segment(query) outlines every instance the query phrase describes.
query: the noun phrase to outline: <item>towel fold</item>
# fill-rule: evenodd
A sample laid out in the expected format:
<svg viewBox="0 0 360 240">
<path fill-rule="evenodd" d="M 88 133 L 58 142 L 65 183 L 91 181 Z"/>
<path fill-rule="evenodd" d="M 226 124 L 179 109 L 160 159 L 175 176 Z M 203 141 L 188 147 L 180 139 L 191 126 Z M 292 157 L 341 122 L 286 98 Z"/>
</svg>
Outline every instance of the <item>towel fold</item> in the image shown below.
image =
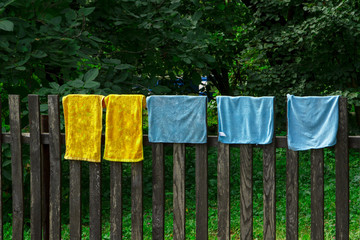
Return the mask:
<svg viewBox="0 0 360 240">
<path fill-rule="evenodd" d="M 149 125 L 149 142 L 178 143 L 207 143 L 207 128 L 206 119 L 207 97 L 203 96 L 151 96 L 147 98 L 147 102 Z"/>
<path fill-rule="evenodd" d="M 105 142 L 104 159 L 111 161 L 128 162 L 137 162 L 143 160 L 143 143 L 142 120 L 142 110 L 145 106 L 145 95 L 110 95 L 105 98 L 106 109 L 106 119 Z"/>
<path fill-rule="evenodd" d="M 218 140 L 223 143 L 230 144 L 268 144 L 272 142 L 274 129 L 274 97 L 249 97 L 241 96 L 237 97 L 219 96 L 215 99 L 217 100 L 218 116 L 218 125 L 219 133 Z"/>
<path fill-rule="evenodd" d="M 295 151 L 325 148 L 336 144 L 336 137 L 338 128 L 339 110 L 338 104 L 339 96 L 317 97 L 298 97 L 287 94 L 287 108 L 288 130 L 288 148 Z"/>
<path fill-rule="evenodd" d="M 66 151 L 64 158 L 72 160 L 83 160 L 93 162 L 101 162 L 101 144 L 102 122 L 102 101 L 104 97 L 100 95 L 91 95 L 73 94 L 63 97 L 63 102 L 65 125 Z"/>
</svg>

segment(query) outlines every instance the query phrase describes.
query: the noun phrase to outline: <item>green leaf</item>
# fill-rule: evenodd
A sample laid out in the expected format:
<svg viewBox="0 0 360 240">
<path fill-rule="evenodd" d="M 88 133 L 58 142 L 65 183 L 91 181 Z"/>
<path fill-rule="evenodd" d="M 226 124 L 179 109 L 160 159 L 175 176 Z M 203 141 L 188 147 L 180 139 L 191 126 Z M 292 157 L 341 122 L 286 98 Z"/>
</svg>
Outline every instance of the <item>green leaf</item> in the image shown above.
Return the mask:
<svg viewBox="0 0 360 240">
<path fill-rule="evenodd" d="M 79 88 L 84 86 L 84 82 L 80 80 L 73 80 L 75 81 L 71 81 L 67 83 L 68 85 L 76 88 Z"/>
<path fill-rule="evenodd" d="M 115 69 L 120 70 L 122 70 L 134 68 L 134 66 L 129 64 L 119 64 L 121 65 L 117 65 L 115 68 Z"/>
<path fill-rule="evenodd" d="M 81 8 L 79 11 L 79 15 L 87 16 L 92 13 L 95 9 L 95 7 L 91 7 L 87 8 Z"/>
<path fill-rule="evenodd" d="M 99 73 L 99 69 L 95 68 L 93 69 L 92 69 L 85 73 L 84 78 L 85 82 L 92 81 L 97 77 Z"/>
<path fill-rule="evenodd" d="M 40 50 L 35 50 L 31 55 L 32 57 L 37 58 L 43 58 L 47 56 L 47 53 L 44 52 Z"/>
<path fill-rule="evenodd" d="M 26 69 L 26 67 L 22 66 L 18 67 L 17 67 L 14 69 L 21 71 L 27 70 Z"/>
<path fill-rule="evenodd" d="M 6 31 L 13 31 L 14 26 L 13 22 L 12 22 L 8 20 L 0 20 L 0 29 Z"/>
<path fill-rule="evenodd" d="M 95 89 L 100 87 L 100 83 L 98 82 L 90 81 L 86 81 L 88 82 L 85 82 L 84 88 L 86 88 L 91 89 L 89 88 Z"/>
<path fill-rule="evenodd" d="M 60 85 L 58 83 L 54 82 L 50 82 L 49 84 L 52 89 L 57 90 L 59 89 Z"/>
</svg>

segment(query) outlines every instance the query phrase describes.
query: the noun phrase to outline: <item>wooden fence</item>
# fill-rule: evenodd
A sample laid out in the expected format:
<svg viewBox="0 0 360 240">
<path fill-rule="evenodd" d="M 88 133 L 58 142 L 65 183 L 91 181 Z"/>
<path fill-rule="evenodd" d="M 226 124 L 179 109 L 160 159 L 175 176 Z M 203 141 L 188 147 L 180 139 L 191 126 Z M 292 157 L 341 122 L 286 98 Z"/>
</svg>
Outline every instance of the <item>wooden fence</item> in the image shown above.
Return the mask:
<svg viewBox="0 0 360 240">
<path fill-rule="evenodd" d="M 253 239 L 253 189 L 252 174 L 253 148 L 258 147 L 263 148 L 263 214 L 264 222 L 263 233 L 264 239 L 276 239 L 276 221 L 275 172 L 276 148 L 287 148 L 286 136 L 277 136 L 271 144 L 262 146 L 250 145 L 230 145 L 218 143 L 216 136 L 208 136 L 208 144 L 173 144 L 173 214 L 174 220 L 173 239 L 185 239 L 185 146 L 196 147 L 196 239 L 208 239 L 208 206 L 207 153 L 208 147 L 218 147 L 217 181 L 218 201 L 218 239 L 230 239 L 230 148 L 240 148 L 240 189 L 241 215 L 240 219 L 241 239 Z M 28 95 L 30 133 L 22 133 L 20 125 L 20 98 L 16 95 L 9 95 L 10 119 L 10 133 L 1 133 L 0 143 L 11 143 L 13 239 L 22 239 L 24 230 L 24 205 L 22 143 L 30 145 L 30 153 L 31 175 L 30 179 L 31 195 L 31 239 L 61 239 L 61 146 L 66 140 L 60 129 L 59 97 L 55 95 L 48 96 L 48 119 L 40 116 L 39 105 L 39 96 Z M 142 162 L 131 163 L 131 211 L 132 239 L 164 239 L 164 208 L 165 204 L 164 163 L 164 144 L 151 144 L 144 135 L 144 145 L 152 145 L 153 187 L 152 236 L 143 236 L 143 187 Z M 360 137 L 348 137 L 347 102 L 346 98 L 340 98 L 339 127 L 335 149 L 336 167 L 336 239 L 349 239 L 349 148 L 360 148 Z M 324 239 L 324 157 L 323 150 L 311 150 L 311 239 Z M 299 157 L 298 152 L 287 150 L 286 176 L 286 239 L 298 239 L 298 199 Z M 111 162 L 110 185 L 110 203 L 111 239 L 122 239 L 122 163 Z M 89 211 L 90 239 L 101 239 L 101 163 L 89 163 L 90 187 L 90 202 Z M 70 161 L 70 192 L 69 196 L 70 206 L 70 239 L 81 239 L 81 161 Z M 0 209 L 2 213 L 2 198 L 1 179 L 2 173 L 0 167 Z M 3 219 L 0 213 L 0 239 L 3 239 Z"/>
</svg>

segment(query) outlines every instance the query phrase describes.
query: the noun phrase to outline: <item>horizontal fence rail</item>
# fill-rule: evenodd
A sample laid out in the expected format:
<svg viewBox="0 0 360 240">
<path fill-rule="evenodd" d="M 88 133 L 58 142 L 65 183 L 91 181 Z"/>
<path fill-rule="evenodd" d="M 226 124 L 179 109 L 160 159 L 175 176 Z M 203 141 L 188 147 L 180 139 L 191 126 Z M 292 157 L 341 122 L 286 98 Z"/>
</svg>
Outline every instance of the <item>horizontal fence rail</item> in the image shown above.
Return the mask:
<svg viewBox="0 0 360 240">
<path fill-rule="evenodd" d="M 144 221 L 143 204 L 143 162 L 130 163 L 110 162 L 110 239 L 122 239 L 122 219 L 122 191 L 123 187 L 122 176 L 124 164 L 131 164 L 131 239 L 165 239 L 165 147 L 169 146 L 173 147 L 173 235 L 173 239 L 186 239 L 186 206 L 185 171 L 186 161 L 186 147 L 195 147 L 196 229 L 196 239 L 208 239 L 208 147 L 217 147 L 217 187 L 218 239 L 231 239 L 230 206 L 230 176 L 231 172 L 230 157 L 231 148 L 240 148 L 240 189 L 236 190 L 240 193 L 240 239 L 253 239 L 253 148 L 263 148 L 263 238 L 269 240 L 276 238 L 276 148 L 287 148 L 287 136 L 276 136 L 270 145 L 255 145 L 227 144 L 219 143 L 217 136 L 208 136 L 207 144 L 176 144 L 150 143 L 146 134 L 143 140 L 144 146 L 152 146 L 152 236 L 144 236 L 143 225 Z M 13 239 L 24 239 L 24 189 L 22 151 L 22 144 L 30 144 L 30 185 L 31 189 L 30 218 L 31 239 L 61 239 L 61 201 L 61 177 L 62 172 L 61 145 L 65 145 L 65 136 L 60 131 L 60 117 L 59 96 L 48 96 L 48 117 L 40 116 L 39 103 L 39 96 L 29 94 L 29 133 L 21 133 L 20 97 L 12 94 L 9 98 L 10 118 L 10 132 L 0 132 L 0 145 L 7 143 L 11 145 Z M 336 171 L 336 239 L 349 239 L 349 148 L 360 148 L 360 136 L 348 136 L 347 102 L 345 98 L 340 98 L 339 113 L 339 129 L 335 149 Z M 311 239 L 324 239 L 324 149 L 311 150 Z M 286 149 L 286 239 L 298 239 L 299 207 L 299 153 Z M 90 239 L 102 239 L 101 194 L 103 190 L 101 185 L 102 163 L 89 163 L 89 215 Z M 69 226 L 71 239 L 82 239 L 81 200 L 82 196 L 81 182 L 82 162 L 69 160 L 70 177 L 69 208 Z M 0 167 L 0 211 L 2 211 L 2 172 Z M 0 213 L 0 239 L 3 239 L 3 219 Z M 0 165 L 3 158 L 0 154 Z"/>
</svg>

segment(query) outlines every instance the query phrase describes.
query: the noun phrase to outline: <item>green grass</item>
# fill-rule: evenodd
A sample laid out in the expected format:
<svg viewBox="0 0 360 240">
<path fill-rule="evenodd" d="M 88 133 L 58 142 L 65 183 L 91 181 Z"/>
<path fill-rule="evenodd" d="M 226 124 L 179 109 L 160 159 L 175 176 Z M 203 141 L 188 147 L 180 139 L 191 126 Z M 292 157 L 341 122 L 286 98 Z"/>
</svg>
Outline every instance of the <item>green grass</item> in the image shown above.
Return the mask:
<svg viewBox="0 0 360 240">
<path fill-rule="evenodd" d="M 310 239 L 311 212 L 310 173 L 310 151 L 300 152 L 299 169 L 299 239 Z M 325 204 L 324 214 L 325 218 L 325 239 L 335 239 L 335 161 L 333 148 L 324 150 L 325 157 L 324 172 Z M 286 239 L 286 153 L 285 149 L 277 149 L 276 154 L 276 200 L 276 227 L 277 239 Z M 360 192 L 359 185 L 360 177 L 359 152 L 351 149 L 350 154 L 350 239 L 360 239 Z M 193 148 L 187 148 L 186 161 L 186 231 L 187 239 L 195 239 L 196 222 L 195 217 L 195 154 Z M 254 239 L 263 239 L 263 210 L 263 200 L 262 193 L 263 189 L 262 176 L 262 151 L 254 148 L 253 174 L 254 232 Z M 230 160 L 231 164 L 231 229 L 232 239 L 239 239 L 240 233 L 240 161 L 238 148 L 231 148 Z M 209 222 L 209 239 L 217 239 L 217 182 L 216 178 L 217 158 L 216 148 L 209 148 L 208 174 L 209 182 Z M 144 239 L 150 239 L 152 232 L 151 203 L 152 199 L 152 177 L 151 148 L 145 147 L 144 174 Z M 172 239 L 173 224 L 172 203 L 172 148 L 166 148 L 165 169 L 166 173 L 165 182 L 166 195 L 165 228 L 166 239 Z M 124 239 L 131 239 L 131 210 L 130 187 L 130 164 L 124 164 L 123 173 L 123 231 Z M 109 206 L 109 163 L 103 162 L 103 185 L 102 189 L 103 195 L 103 239 L 110 239 Z M 86 163 L 83 163 L 83 173 L 83 225 L 83 239 L 88 239 L 89 234 L 88 219 L 88 176 Z M 67 193 L 64 188 L 63 216 L 62 239 L 69 239 Z M 4 227 L 4 239 L 11 239 L 11 223 L 7 222 Z M 30 239 L 29 221 L 27 218 L 25 226 L 25 239 Z M 65 175 L 63 181 L 69 181 Z M 64 171 L 68 167 L 65 162 Z"/>
</svg>

